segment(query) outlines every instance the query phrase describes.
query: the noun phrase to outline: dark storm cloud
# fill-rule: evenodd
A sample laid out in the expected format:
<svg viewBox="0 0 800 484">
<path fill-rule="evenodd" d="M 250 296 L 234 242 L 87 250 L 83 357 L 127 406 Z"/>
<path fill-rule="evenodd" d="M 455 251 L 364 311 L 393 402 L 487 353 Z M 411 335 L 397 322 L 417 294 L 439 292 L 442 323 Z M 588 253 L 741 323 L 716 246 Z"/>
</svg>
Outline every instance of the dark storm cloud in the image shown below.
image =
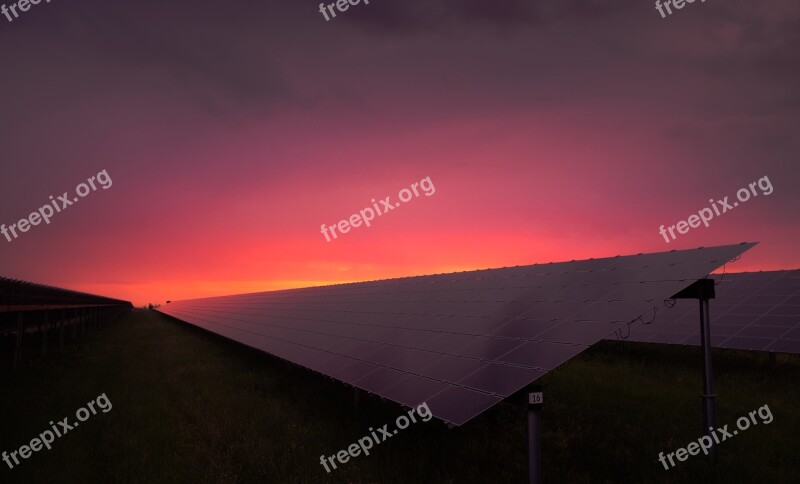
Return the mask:
<svg viewBox="0 0 800 484">
<path fill-rule="evenodd" d="M 781 0 L 773 0 L 756 15 L 750 2 L 704 3 L 682 9 L 674 18 L 660 19 L 649 2 L 582 0 L 461 0 L 411 1 L 377 0 L 354 7 L 327 23 L 316 10 L 320 2 L 232 2 L 223 8 L 215 2 L 106 2 L 87 0 L 83 2 L 55 4 L 29 12 L 24 24 L 4 25 L 2 31 L 9 44 L 21 43 L 31 64 L 38 49 L 49 56 L 72 56 L 83 68 L 66 76 L 78 92 L 85 88 L 97 92 L 115 88 L 105 78 L 113 74 L 143 81 L 177 99 L 186 98 L 218 119 L 247 119 L 271 114 L 271 109 L 306 107 L 336 99 L 353 106 L 363 106 L 374 90 L 369 84 L 352 89 L 361 66 L 354 66 L 351 52 L 359 52 L 358 62 L 383 65 L 384 84 L 395 82 L 411 70 L 424 69 L 419 75 L 431 79 L 430 91 L 440 90 L 438 66 L 445 62 L 449 70 L 444 76 L 459 77 L 456 91 L 473 100 L 478 93 L 487 104 L 579 102 L 588 98 L 605 97 L 623 87 L 630 98 L 678 97 L 686 89 L 698 107 L 721 112 L 793 110 L 798 103 L 797 81 L 800 32 L 797 14 L 778 16 L 767 12 L 790 8 Z M 769 92 L 738 97 L 724 87 L 714 90 L 677 84 L 673 90 L 662 90 L 649 78 L 660 70 L 656 84 L 670 84 L 675 78 L 701 74 L 735 86 L 763 84 Z M 26 86 L 0 80 L 8 92 L 26 92 Z M 451 39 L 463 40 L 463 53 L 443 46 Z M 425 38 L 424 51 L 410 43 Z M 396 36 L 399 43 L 383 43 Z M 26 33 L 13 39 L 13 31 Z"/>
<path fill-rule="evenodd" d="M 726 79 L 732 84 L 742 81 L 761 80 L 767 89 L 776 85 L 797 86 L 800 82 L 800 7 L 786 5 L 782 6 L 783 0 L 773 0 L 768 8 L 753 10 L 748 2 L 737 1 L 713 14 L 690 20 L 695 34 L 682 42 L 677 43 L 685 58 L 692 67 Z M 787 89 L 783 94 L 795 95 L 799 93 L 797 89 Z M 770 106 L 766 109 L 771 109 L 778 106 Z"/>
<path fill-rule="evenodd" d="M 292 88 L 282 76 L 277 62 L 267 56 L 262 57 L 233 32 L 223 33 L 214 28 L 214 24 L 199 21 L 186 13 L 193 11 L 186 7 L 180 11 L 163 12 L 163 6 L 158 20 L 121 15 L 110 8 L 104 8 L 106 14 L 99 18 L 95 12 L 85 18 L 92 34 L 88 42 L 96 41 L 97 49 L 110 61 L 152 70 L 163 74 L 162 82 L 176 94 L 185 93 L 212 112 L 221 114 L 228 110 L 239 111 L 260 111 L 293 96 Z"/>
<path fill-rule="evenodd" d="M 121 78 L 177 100 L 184 99 L 220 120 L 256 120 L 276 115 L 276 110 L 341 105 L 367 110 L 376 103 L 407 105 L 409 100 L 436 112 L 436 107 L 483 111 L 496 109 L 577 105 L 599 101 L 672 108 L 710 118 L 737 115 L 776 117 L 797 116 L 800 55 L 800 15 L 790 1 L 770 0 L 764 8 L 754 9 L 752 2 L 696 3 L 662 20 L 649 2 L 581 0 L 463 0 L 411 1 L 377 0 L 354 7 L 327 23 L 316 10 L 320 2 L 233 2 L 224 7 L 212 2 L 107 2 L 88 0 L 82 2 L 53 4 L 29 12 L 23 23 L 3 26 L 0 42 L 21 47 L 6 61 L 11 71 L 0 79 L 4 91 L 18 94 L 5 106 L 12 115 L 59 108 L 56 103 L 40 107 L 54 79 L 45 77 L 53 58 L 75 66 L 59 72 L 57 90 L 73 93 L 63 101 L 119 90 Z"/>
<path fill-rule="evenodd" d="M 486 0 L 385 1 L 378 0 L 369 4 L 373 11 L 367 12 L 366 8 L 347 12 L 347 21 L 352 21 L 371 32 L 388 34 L 409 33 L 424 31 L 448 31 L 473 28 L 487 28 L 497 31 L 508 29 L 515 31 L 527 28 L 544 26 L 550 23 L 571 18 L 600 17 L 628 8 L 634 4 L 634 0 L 624 0 L 612 2 L 596 0 L 547 0 L 541 1 L 519 0 L 492 1 Z"/>
<path fill-rule="evenodd" d="M 262 48 L 267 44 L 263 29 L 270 30 L 276 15 L 291 14 L 284 9 L 269 8 L 263 5 L 236 5 L 221 12 L 217 4 L 209 2 L 146 2 L 108 2 L 90 1 L 60 5 L 56 8 L 31 10 L 26 18 L 2 28 L 9 43 L 15 43 L 24 37 L 30 54 L 39 51 L 45 55 L 70 56 L 85 68 L 87 63 L 96 63 L 105 67 L 98 73 L 85 72 L 85 85 L 100 84 L 90 87 L 100 90 L 106 89 L 102 82 L 104 75 L 120 72 L 124 75 L 144 75 L 152 85 L 178 96 L 189 96 L 200 106 L 216 115 L 234 115 L 239 112 L 261 114 L 267 109 L 282 102 L 291 102 L 297 95 L 282 74 L 275 54 Z M 24 61 L 36 64 L 35 56 Z M 80 77 L 81 71 L 77 70 L 71 74 Z M 258 18 L 266 25 L 257 25 Z"/>
</svg>

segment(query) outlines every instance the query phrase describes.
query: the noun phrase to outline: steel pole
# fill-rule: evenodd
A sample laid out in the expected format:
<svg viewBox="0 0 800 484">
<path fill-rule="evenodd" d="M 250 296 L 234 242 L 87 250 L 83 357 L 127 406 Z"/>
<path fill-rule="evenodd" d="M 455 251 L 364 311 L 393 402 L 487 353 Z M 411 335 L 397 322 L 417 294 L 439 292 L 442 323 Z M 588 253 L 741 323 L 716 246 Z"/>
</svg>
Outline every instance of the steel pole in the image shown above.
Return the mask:
<svg viewBox="0 0 800 484">
<path fill-rule="evenodd" d="M 529 479 L 529 484 L 542 484 L 541 470 L 542 468 L 541 461 L 541 409 L 543 401 L 543 393 L 540 391 L 533 391 L 528 393 L 528 410 L 527 414 L 528 420 L 528 457 Z"/>
<path fill-rule="evenodd" d="M 716 429 L 715 406 L 715 399 L 716 395 L 713 388 L 713 379 L 710 328 L 709 301 L 707 298 L 700 298 L 701 340 L 703 350 L 704 368 L 704 392 L 702 396 L 704 417 L 704 433 L 710 435 L 713 429 Z M 717 456 L 716 445 L 713 445 L 710 450 L 710 460 L 715 463 Z"/>
</svg>

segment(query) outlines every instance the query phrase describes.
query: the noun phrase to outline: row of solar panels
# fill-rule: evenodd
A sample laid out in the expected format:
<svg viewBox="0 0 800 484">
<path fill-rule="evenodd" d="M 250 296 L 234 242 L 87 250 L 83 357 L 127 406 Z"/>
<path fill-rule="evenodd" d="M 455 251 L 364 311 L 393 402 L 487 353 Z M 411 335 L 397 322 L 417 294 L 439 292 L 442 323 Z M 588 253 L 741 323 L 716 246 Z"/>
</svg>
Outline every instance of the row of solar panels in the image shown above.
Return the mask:
<svg viewBox="0 0 800 484">
<path fill-rule="evenodd" d="M 0 277 L 0 307 L 16 307 L 50 305 L 72 306 L 81 305 L 129 305 L 129 302 L 102 296 L 18 280 Z"/>
<path fill-rule="evenodd" d="M 714 277 L 716 284 L 716 297 L 710 304 L 711 342 L 713 347 L 795 353 L 800 353 L 800 270 L 727 274 Z M 697 301 L 679 299 L 672 308 L 660 307 L 651 318 L 650 314 L 641 321 L 631 324 L 629 329 L 623 328 L 616 331 L 614 337 L 631 341 L 691 345 L 700 345 L 699 307 Z"/>
<path fill-rule="evenodd" d="M 173 302 L 160 308 L 163 313 L 410 407 L 426 401 L 435 417 L 459 426 L 605 337 L 755 245 L 739 245 L 488 270 L 406 278 Z"/>
</svg>

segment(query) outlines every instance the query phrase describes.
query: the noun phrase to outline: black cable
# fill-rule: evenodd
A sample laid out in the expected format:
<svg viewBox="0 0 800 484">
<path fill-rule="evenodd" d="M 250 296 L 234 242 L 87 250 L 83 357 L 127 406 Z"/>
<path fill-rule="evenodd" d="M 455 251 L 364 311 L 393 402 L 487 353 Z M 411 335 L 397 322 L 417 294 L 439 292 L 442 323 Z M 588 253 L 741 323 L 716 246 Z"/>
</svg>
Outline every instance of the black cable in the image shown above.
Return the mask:
<svg viewBox="0 0 800 484">
<path fill-rule="evenodd" d="M 728 263 L 734 263 L 739 260 L 741 259 L 741 254 L 726 262 L 723 266 L 723 271 L 721 275 L 719 282 L 715 282 L 715 286 L 720 284 L 723 280 L 726 273 L 727 262 Z"/>
<path fill-rule="evenodd" d="M 651 324 L 655 321 L 656 317 L 656 311 L 657 307 L 655 305 L 653 308 L 653 314 L 652 319 L 648 322 L 645 323 L 642 318 L 642 316 L 639 316 L 639 320 L 643 325 L 647 325 Z"/>
</svg>

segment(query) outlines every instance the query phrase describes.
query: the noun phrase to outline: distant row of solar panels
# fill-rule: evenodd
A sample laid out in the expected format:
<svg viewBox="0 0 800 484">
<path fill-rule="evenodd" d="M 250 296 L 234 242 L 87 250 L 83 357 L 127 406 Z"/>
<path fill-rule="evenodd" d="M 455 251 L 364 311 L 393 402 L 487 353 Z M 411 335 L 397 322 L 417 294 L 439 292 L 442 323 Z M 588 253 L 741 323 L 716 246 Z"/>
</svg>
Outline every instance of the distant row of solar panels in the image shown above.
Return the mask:
<svg viewBox="0 0 800 484">
<path fill-rule="evenodd" d="M 716 296 L 710 303 L 711 343 L 713 347 L 795 353 L 800 353 L 800 270 L 726 274 L 713 276 L 717 284 L 715 288 Z M 623 338 L 630 341 L 689 345 L 700 345 L 699 307 L 697 301 L 679 299 L 672 308 L 660 307 L 653 317 L 647 315 L 642 318 L 645 322 L 653 320 L 649 325 L 638 322 L 630 325 L 630 333 L 625 327 L 617 330 L 613 338 Z"/>
<path fill-rule="evenodd" d="M 159 310 L 163 313 L 407 406 L 427 402 L 434 416 L 452 424 L 461 425 L 605 337 L 755 245 L 741 244 L 719 247 L 435 275 L 172 302 Z"/>
</svg>

